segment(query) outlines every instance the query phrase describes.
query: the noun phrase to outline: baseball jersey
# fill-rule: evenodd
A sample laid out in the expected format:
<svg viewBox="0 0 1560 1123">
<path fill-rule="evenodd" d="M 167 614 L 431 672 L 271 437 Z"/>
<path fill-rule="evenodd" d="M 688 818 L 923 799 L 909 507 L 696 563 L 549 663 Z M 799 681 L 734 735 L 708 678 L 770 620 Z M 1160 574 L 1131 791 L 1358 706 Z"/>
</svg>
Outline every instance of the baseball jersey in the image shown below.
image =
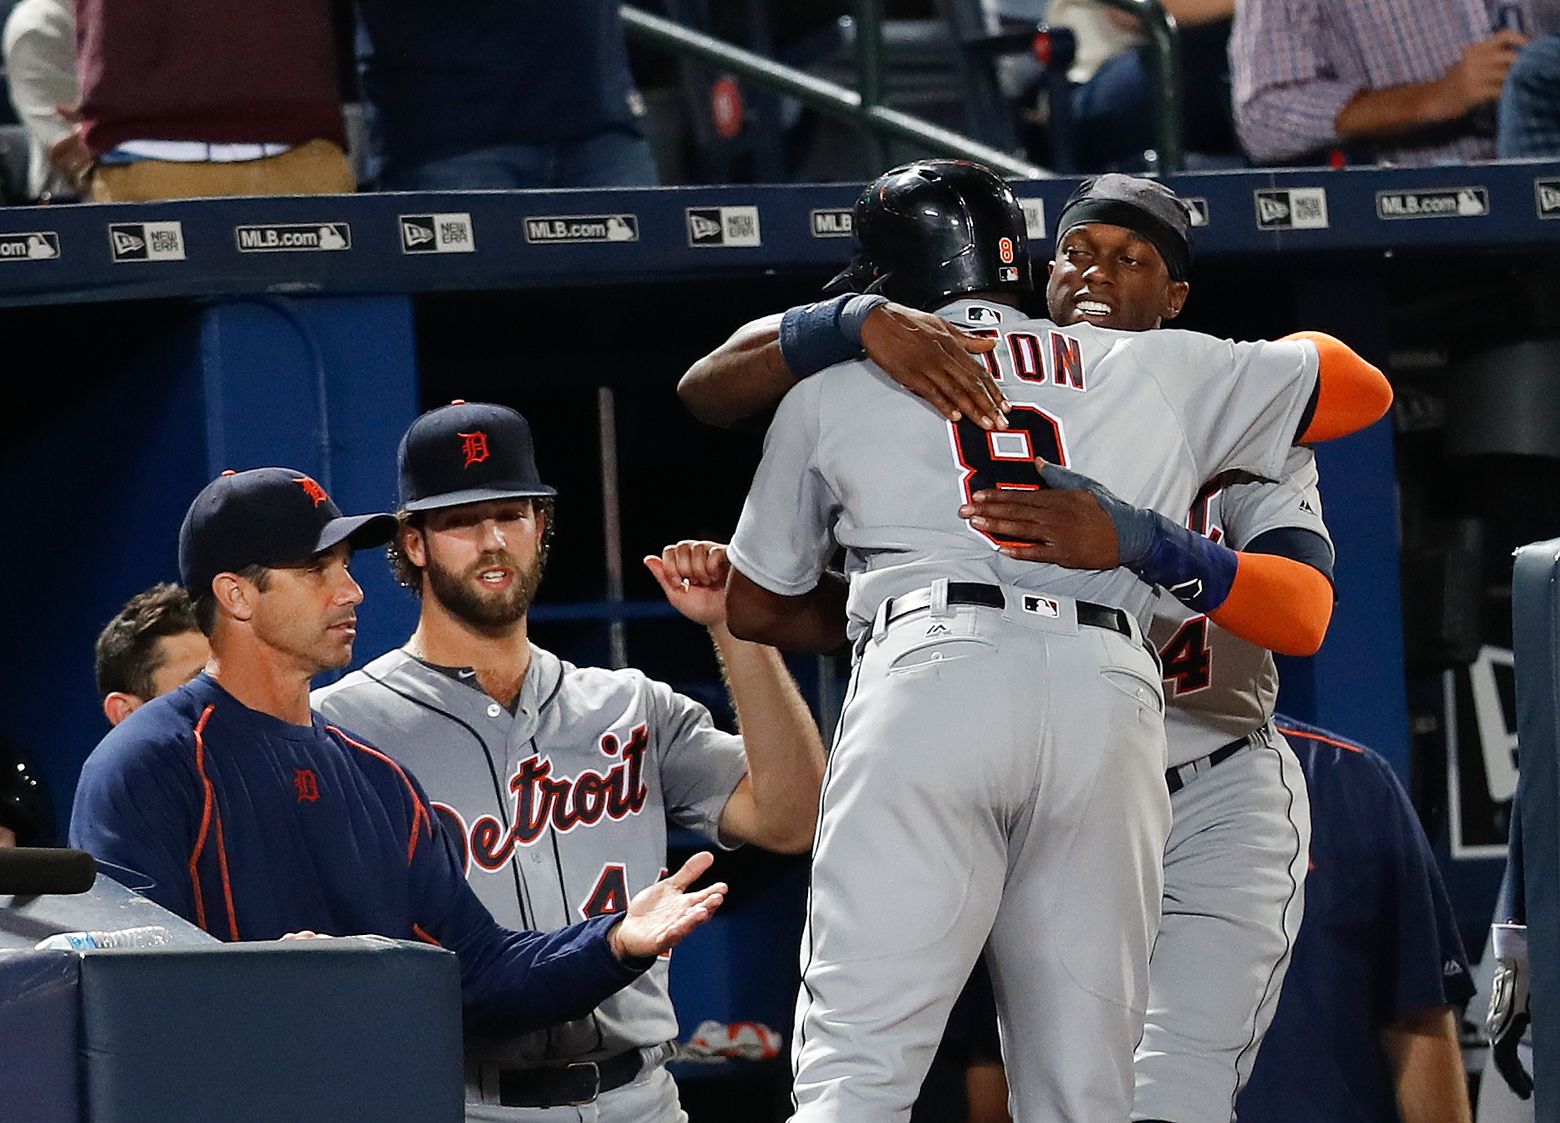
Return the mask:
<svg viewBox="0 0 1560 1123">
<path fill-rule="evenodd" d="M 70 844 L 93 854 L 116 879 L 223 940 L 265 940 L 303 929 L 338 935 L 371 933 L 444 945 L 459 956 L 466 1014 L 476 1025 L 527 1030 L 578 1016 L 643 971 L 617 960 L 606 943 L 608 922 L 592 921 L 544 934 L 501 928 L 466 885 L 456 844 L 429 810 L 421 789 L 400 765 L 357 736 L 327 724 L 317 713 L 305 727 L 247 708 L 204 674 L 141 708 L 109 733 L 85 761 L 77 789 L 70 828 Z"/>
<path fill-rule="evenodd" d="M 1411 801 L 1387 762 L 1369 749 L 1280 715 L 1275 722 L 1303 764 L 1310 793 L 1312 821 L 1311 868 L 1306 880 L 1305 914 L 1274 1020 L 1237 1106 L 1240 1123 L 1379 1123 L 1398 1119 L 1392 1071 L 1379 1039 L 1381 1029 L 1416 1012 L 1465 1003 L 1475 992 L 1448 895 Z"/>
<path fill-rule="evenodd" d="M 1170 764 L 1173 768 L 1204 756 L 1264 725 L 1272 715 L 1278 689 L 1278 675 L 1271 651 L 1233 635 L 1166 594 L 1158 599 L 1149 635 L 1161 657 L 1167 706 L 1165 718 Z M 1272 529 L 1298 529 L 1315 533 L 1332 546 L 1323 518 L 1314 453 L 1297 446 L 1289 451 L 1280 481 L 1244 480 L 1201 492 L 1193 506 L 1187 525 L 1238 551 Z"/>
<path fill-rule="evenodd" d="M 1294 341 L 1237 343 L 1187 331 L 1130 332 L 1028 319 L 1009 307 L 962 299 L 941 310 L 944 317 L 1000 339 L 988 362 L 1011 406 L 1008 431 L 987 432 L 971 421 L 949 422 L 867 360 L 848 362 L 801 381 L 782 401 L 766 438 L 765 450 L 729 550 L 732 563 L 754 582 L 779 595 L 798 595 L 814 587 L 837 542 L 847 550 L 850 628 L 858 634 L 884 599 L 927 584 L 935 578 L 1000 583 L 1126 608 L 1146 624 L 1156 592 L 1126 569 L 1082 570 L 1010 559 L 998 553 L 999 541 L 973 528 L 956 513 L 972 492 L 991 487 L 1037 488 L 1036 455 L 1091 476 L 1127 502 L 1183 517 L 1203 482 L 1231 469 L 1277 479 L 1316 385 L 1317 354 L 1312 344 Z"/>
<path fill-rule="evenodd" d="M 626 909 L 630 897 L 665 874 L 669 821 L 717 841 L 720 816 L 733 790 L 747 773 L 742 739 L 715 728 L 707 708 L 635 670 L 579 668 L 533 645 L 529 672 L 512 712 L 483 692 L 470 668 L 436 668 L 401 650 L 390 652 L 314 695 L 319 711 L 383 745 L 428 785 L 437 811 L 459 846 L 461 866 L 478 897 L 503 923 L 548 928 Z M 668 992 L 668 962 L 664 959 L 585 1018 L 522 1038 L 470 1042 L 467 1053 L 507 1066 L 602 1055 L 676 1039 L 677 1023 Z"/>
</svg>

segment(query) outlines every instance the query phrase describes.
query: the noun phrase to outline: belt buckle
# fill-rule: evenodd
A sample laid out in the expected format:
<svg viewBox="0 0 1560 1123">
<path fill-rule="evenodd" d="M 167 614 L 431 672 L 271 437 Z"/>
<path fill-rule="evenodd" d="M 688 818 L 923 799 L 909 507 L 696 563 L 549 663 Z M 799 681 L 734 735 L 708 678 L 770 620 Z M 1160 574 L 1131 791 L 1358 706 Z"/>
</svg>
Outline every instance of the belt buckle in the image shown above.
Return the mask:
<svg viewBox="0 0 1560 1123">
<path fill-rule="evenodd" d="M 569 1075 L 571 1083 L 576 1074 L 584 1070 L 588 1070 L 591 1089 L 590 1094 L 582 1098 L 575 1098 L 567 1101 L 567 1106 L 583 1106 L 593 1103 L 600 1097 L 600 1071 L 598 1063 L 594 1061 L 572 1062 L 565 1066 L 565 1070 Z"/>
</svg>

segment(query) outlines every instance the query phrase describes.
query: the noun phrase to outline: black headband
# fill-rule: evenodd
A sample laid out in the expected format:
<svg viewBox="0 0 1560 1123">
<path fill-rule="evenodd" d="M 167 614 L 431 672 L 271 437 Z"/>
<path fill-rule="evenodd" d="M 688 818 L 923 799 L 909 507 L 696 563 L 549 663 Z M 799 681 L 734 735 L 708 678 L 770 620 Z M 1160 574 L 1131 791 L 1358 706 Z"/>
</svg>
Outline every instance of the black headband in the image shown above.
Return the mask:
<svg viewBox="0 0 1560 1123">
<path fill-rule="evenodd" d="M 1058 247 L 1066 233 L 1075 226 L 1087 223 L 1098 223 L 1119 226 L 1134 231 L 1152 244 L 1165 262 L 1170 278 L 1175 281 L 1186 281 L 1191 263 L 1191 249 L 1188 240 L 1166 222 L 1145 209 L 1125 201 L 1105 198 L 1085 199 L 1073 203 L 1065 209 L 1059 219 L 1056 237 Z"/>
</svg>

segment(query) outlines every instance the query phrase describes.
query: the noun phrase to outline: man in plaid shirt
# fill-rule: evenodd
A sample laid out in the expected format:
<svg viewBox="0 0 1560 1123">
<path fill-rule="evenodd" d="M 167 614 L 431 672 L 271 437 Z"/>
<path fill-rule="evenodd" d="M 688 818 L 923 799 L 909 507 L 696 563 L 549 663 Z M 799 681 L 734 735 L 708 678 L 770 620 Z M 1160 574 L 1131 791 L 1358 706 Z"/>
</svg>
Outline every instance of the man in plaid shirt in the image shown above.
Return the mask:
<svg viewBox="0 0 1560 1123">
<path fill-rule="evenodd" d="M 1237 132 L 1246 151 L 1258 163 L 1296 162 L 1340 147 L 1379 162 L 1412 165 L 1491 159 L 1496 155 L 1494 108 L 1509 70 L 1528 37 L 1521 30 L 1532 14 L 1510 0 L 1241 0 L 1236 7 L 1230 48 Z M 1551 0 L 1526 0 L 1534 6 Z"/>
</svg>

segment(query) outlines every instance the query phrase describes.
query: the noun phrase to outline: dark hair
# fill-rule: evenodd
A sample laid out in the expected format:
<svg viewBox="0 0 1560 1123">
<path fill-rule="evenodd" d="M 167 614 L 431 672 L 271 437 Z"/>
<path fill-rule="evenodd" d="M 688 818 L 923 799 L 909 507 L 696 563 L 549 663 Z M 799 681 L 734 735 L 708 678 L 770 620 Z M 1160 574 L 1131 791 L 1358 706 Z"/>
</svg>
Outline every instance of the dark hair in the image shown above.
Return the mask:
<svg viewBox="0 0 1560 1123">
<path fill-rule="evenodd" d="M 214 634 L 217 612 L 216 597 L 209 588 L 193 599 L 194 620 L 200 631 L 209 638 Z M 236 572 L 236 575 L 254 583 L 262 593 L 268 588 L 271 568 L 258 564 L 251 564 Z"/>
<path fill-rule="evenodd" d="M 149 700 L 153 693 L 153 678 L 160 665 L 158 639 L 197 630 L 196 616 L 186 591 L 179 585 L 160 583 L 130 599 L 102 630 L 95 644 L 95 671 L 100 698 L 115 692 L 126 692 Z"/>
<path fill-rule="evenodd" d="M 392 575 L 396 582 L 420 598 L 422 594 L 422 568 L 411 562 L 400 549 L 400 529 L 408 527 L 420 531 L 424 528 L 427 511 L 413 512 L 399 509 L 395 514 L 399 524 L 397 533 L 386 547 L 386 555 Z M 554 497 L 529 497 L 534 511 L 544 518 L 543 534 L 538 553 L 539 562 L 545 566 L 555 531 L 555 518 L 556 502 Z"/>
</svg>

